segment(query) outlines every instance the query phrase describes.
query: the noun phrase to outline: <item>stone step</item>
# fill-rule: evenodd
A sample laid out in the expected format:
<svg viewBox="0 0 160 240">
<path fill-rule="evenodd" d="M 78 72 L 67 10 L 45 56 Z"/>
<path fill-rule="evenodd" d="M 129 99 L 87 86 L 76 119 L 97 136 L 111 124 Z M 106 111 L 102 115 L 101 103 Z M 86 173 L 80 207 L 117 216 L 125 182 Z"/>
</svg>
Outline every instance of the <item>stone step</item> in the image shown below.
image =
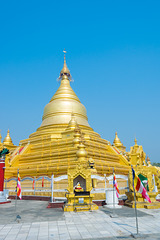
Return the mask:
<svg viewBox="0 0 160 240">
<path fill-rule="evenodd" d="M 81 205 L 77 206 L 74 206 L 75 211 L 80 211 L 89 210 L 90 208 L 90 206 L 86 205 L 85 206 Z"/>
<path fill-rule="evenodd" d="M 144 208 L 149 209 L 156 209 L 160 208 L 160 204 L 152 203 L 154 204 L 148 204 L 144 205 Z"/>
</svg>

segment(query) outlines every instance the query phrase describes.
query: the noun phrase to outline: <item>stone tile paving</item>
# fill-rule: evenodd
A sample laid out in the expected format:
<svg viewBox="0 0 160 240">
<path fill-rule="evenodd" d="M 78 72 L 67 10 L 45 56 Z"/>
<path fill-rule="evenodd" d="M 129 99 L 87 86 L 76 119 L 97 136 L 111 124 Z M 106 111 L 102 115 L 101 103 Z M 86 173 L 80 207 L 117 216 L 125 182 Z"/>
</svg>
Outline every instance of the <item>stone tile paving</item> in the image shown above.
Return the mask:
<svg viewBox="0 0 160 240">
<path fill-rule="evenodd" d="M 130 234 L 136 234 L 135 214 L 134 209 L 131 209 L 124 207 L 115 211 L 117 218 L 111 218 L 112 210 L 107 208 L 101 208 L 97 211 L 89 212 L 81 212 L 77 213 L 73 212 L 68 212 L 64 213 L 61 209 L 46 209 L 47 202 L 33 201 L 17 201 L 17 212 L 15 212 L 15 203 L 13 200 L 11 204 L 0 205 L 0 240 L 15 240 L 57 240 L 82 239 L 86 240 L 93 239 L 133 239 Z M 160 239 L 160 210 L 152 210 L 142 209 L 138 211 L 138 220 L 140 237 L 136 239 L 146 239 L 150 240 L 155 239 Z M 19 214 L 21 218 L 18 223 L 16 219 L 16 214 Z"/>
</svg>

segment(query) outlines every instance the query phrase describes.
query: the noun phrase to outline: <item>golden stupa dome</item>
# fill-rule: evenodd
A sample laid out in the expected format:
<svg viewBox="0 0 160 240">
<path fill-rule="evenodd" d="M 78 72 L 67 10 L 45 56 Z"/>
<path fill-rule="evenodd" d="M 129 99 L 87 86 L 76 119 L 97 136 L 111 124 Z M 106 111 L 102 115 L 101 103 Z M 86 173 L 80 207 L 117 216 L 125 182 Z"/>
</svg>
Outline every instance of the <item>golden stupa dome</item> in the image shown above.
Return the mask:
<svg viewBox="0 0 160 240">
<path fill-rule="evenodd" d="M 7 135 L 4 139 L 3 142 L 4 145 L 13 145 L 12 139 L 11 139 L 9 130 L 8 128 Z"/>
<path fill-rule="evenodd" d="M 83 126 L 90 127 L 88 123 L 87 112 L 86 114 L 86 109 L 77 96 L 73 90 L 70 85 L 71 76 L 70 72 L 67 67 L 66 63 L 66 59 L 64 57 L 64 65 L 60 73 L 60 74 L 59 78 L 61 82 L 60 86 L 57 91 L 51 99 L 49 103 L 45 106 L 43 115 L 42 120 L 41 128 L 44 127 L 51 125 L 65 125 L 69 123 L 71 116 L 71 114 L 74 114 L 75 119 L 78 124 Z"/>
<path fill-rule="evenodd" d="M 115 138 L 113 142 L 115 146 L 122 146 L 123 145 L 118 137 L 117 132 L 115 134 Z"/>
</svg>

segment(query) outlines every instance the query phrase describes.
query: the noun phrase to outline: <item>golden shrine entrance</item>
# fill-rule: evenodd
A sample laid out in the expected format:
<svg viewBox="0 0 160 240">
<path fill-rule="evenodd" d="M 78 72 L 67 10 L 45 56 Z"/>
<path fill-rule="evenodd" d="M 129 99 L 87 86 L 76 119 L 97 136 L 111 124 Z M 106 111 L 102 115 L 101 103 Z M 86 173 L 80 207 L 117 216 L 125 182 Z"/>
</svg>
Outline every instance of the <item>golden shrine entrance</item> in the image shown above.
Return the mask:
<svg viewBox="0 0 160 240">
<path fill-rule="evenodd" d="M 70 168 L 67 173 L 68 177 L 68 193 L 66 193 L 67 202 L 64 207 L 64 211 L 78 211 L 93 210 L 97 210 L 98 206 L 92 202 L 94 195 L 91 191 L 94 186 L 91 178 L 91 174 L 94 170 L 95 171 L 93 161 L 91 165 L 91 160 L 87 163 L 86 159 L 87 153 L 85 150 L 85 146 L 81 142 L 76 153 L 77 157 L 77 163 L 75 168 Z"/>
</svg>

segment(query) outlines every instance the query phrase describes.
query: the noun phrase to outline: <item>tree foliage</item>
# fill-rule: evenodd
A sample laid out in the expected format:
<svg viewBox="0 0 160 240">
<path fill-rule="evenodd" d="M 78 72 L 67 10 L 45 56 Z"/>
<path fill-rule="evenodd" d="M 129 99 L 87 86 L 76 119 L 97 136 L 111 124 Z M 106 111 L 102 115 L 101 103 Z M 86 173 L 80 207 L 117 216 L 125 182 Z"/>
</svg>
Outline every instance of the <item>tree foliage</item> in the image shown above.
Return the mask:
<svg viewBox="0 0 160 240">
<path fill-rule="evenodd" d="M 160 167 L 160 163 L 155 163 L 155 162 L 151 165 L 154 166 Z"/>
<path fill-rule="evenodd" d="M 1 151 L 0 152 L 0 157 L 9 153 L 9 150 L 6 148 L 5 148 Z"/>
</svg>

